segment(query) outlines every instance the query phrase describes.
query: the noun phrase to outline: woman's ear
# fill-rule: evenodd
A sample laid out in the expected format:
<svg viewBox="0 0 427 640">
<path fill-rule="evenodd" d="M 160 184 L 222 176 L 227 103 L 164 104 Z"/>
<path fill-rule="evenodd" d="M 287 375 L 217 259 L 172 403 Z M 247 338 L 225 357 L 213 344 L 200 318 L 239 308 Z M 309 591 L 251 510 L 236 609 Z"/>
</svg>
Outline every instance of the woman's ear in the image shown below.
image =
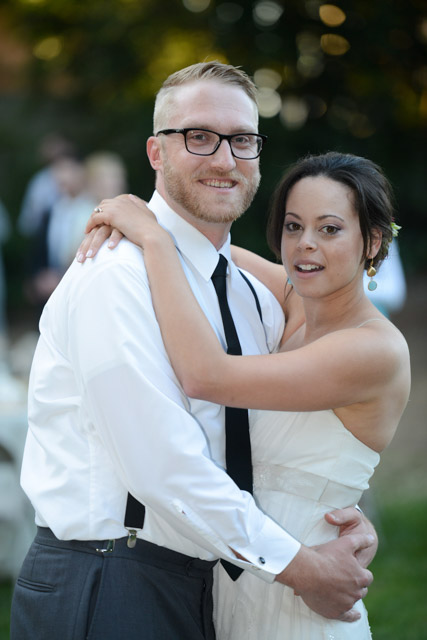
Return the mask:
<svg viewBox="0 0 427 640">
<path fill-rule="evenodd" d="M 380 249 L 382 241 L 382 232 L 378 229 L 374 228 L 371 232 L 369 247 L 367 258 L 370 259 L 375 257 L 378 253 Z"/>
</svg>

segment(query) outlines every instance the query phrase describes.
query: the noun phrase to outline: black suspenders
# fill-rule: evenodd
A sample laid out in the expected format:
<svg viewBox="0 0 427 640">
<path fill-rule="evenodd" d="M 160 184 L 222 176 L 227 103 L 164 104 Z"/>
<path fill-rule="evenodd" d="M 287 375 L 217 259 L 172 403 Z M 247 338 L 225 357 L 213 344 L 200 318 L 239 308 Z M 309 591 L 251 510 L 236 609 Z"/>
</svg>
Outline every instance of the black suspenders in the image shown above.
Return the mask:
<svg viewBox="0 0 427 640">
<path fill-rule="evenodd" d="M 263 323 L 263 320 L 261 307 L 258 296 L 254 287 L 248 277 L 239 269 L 239 272 L 248 285 L 254 297 L 257 309 L 260 319 L 261 323 Z"/>
<path fill-rule="evenodd" d="M 137 537 L 137 529 L 143 529 L 145 517 L 145 506 L 128 493 L 124 524 L 129 531 L 127 545 L 131 548 L 135 546 Z M 259 300 L 259 299 L 254 287 L 247 276 L 243 272 L 239 270 L 239 272 L 249 287 L 254 297 L 261 323 L 263 322 L 261 306 Z"/>
</svg>

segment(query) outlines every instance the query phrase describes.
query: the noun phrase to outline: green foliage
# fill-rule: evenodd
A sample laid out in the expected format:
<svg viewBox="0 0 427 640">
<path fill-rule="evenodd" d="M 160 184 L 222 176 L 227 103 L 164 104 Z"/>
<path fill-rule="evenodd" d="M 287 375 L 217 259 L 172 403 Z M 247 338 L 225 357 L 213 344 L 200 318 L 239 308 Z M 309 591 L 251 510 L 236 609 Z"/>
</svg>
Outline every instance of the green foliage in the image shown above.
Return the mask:
<svg viewBox="0 0 427 640">
<path fill-rule="evenodd" d="M 320 0 L 233 1 L 210 0 L 171 0 L 166 4 L 157 0 L 9 0 L 0 7 L 0 198 L 16 221 L 26 183 L 40 164 L 37 148 L 42 135 L 52 130 L 61 132 L 76 141 L 83 155 L 102 148 L 120 152 L 129 170 L 129 190 L 148 198 L 153 184 L 153 175 L 145 156 L 145 139 L 150 135 L 153 98 L 165 77 L 177 69 L 201 60 L 215 58 L 241 66 L 282 104 L 282 113 L 260 119 L 260 130 L 270 137 L 262 157 L 263 179 L 257 199 L 247 216 L 236 225 L 234 240 L 268 256 L 263 233 L 271 193 L 285 166 L 309 152 L 321 152 L 334 149 L 366 156 L 383 166 L 398 195 L 398 221 L 404 226 L 400 238 L 404 263 L 408 272 L 427 268 L 425 157 L 427 118 L 427 79 L 425 49 L 427 38 L 427 22 L 422 1 L 408 0 L 341 3 L 346 18 L 342 24 L 330 26 L 319 17 Z M 16 265 L 24 260 L 22 245 L 15 234 L 5 251 L 8 273 L 17 274 Z M 340 53 L 324 38 L 338 38 L 346 45 Z M 270 80 L 259 80 L 262 69 L 268 69 Z M 278 9 L 273 18 L 266 9 L 266 5 Z"/>
</svg>

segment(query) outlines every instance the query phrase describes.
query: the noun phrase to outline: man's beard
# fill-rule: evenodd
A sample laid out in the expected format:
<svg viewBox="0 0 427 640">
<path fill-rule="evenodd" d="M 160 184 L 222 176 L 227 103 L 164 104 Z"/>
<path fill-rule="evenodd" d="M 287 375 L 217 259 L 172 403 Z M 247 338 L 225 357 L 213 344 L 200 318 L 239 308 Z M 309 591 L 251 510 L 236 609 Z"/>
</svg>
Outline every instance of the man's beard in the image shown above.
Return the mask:
<svg viewBox="0 0 427 640">
<path fill-rule="evenodd" d="M 259 170 L 250 180 L 237 171 L 221 175 L 215 175 L 209 174 L 209 178 L 225 179 L 236 179 L 239 183 L 241 189 L 243 185 L 241 197 L 237 202 L 232 203 L 226 211 L 219 213 L 215 205 L 211 205 L 211 210 L 207 203 L 202 201 L 199 195 L 195 194 L 192 189 L 188 184 L 184 183 L 179 172 L 172 167 L 167 158 L 164 158 L 163 171 L 165 189 L 170 197 L 196 219 L 210 223 L 231 223 L 238 219 L 249 207 L 258 189 L 260 178 Z"/>
</svg>

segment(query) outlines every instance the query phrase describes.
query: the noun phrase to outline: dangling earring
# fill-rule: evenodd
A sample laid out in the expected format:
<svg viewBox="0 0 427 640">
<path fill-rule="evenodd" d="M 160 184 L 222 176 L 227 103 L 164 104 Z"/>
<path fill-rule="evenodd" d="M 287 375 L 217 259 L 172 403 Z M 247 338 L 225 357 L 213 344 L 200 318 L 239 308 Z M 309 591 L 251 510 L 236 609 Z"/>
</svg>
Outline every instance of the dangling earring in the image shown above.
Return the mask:
<svg viewBox="0 0 427 640">
<path fill-rule="evenodd" d="M 292 292 L 293 288 L 293 285 L 291 280 L 288 276 L 287 278 L 286 283 L 284 290 L 284 299 L 285 303 L 288 297 Z"/>
<path fill-rule="evenodd" d="M 367 270 L 367 274 L 371 279 L 369 283 L 368 284 L 368 290 L 370 291 L 374 291 L 377 287 L 377 282 L 373 279 L 377 272 L 374 266 L 373 265 L 373 259 L 372 257 L 371 262 L 369 267 Z"/>
</svg>

